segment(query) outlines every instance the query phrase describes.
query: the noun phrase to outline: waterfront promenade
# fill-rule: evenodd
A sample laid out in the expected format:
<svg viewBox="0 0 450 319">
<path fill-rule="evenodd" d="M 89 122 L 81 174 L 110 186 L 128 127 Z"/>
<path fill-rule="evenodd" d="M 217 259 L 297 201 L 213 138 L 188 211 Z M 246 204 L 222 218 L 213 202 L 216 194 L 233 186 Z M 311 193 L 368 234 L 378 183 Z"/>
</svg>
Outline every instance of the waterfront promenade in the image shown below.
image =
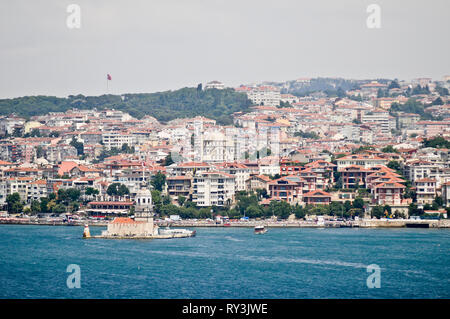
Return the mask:
<svg viewBox="0 0 450 319">
<path fill-rule="evenodd" d="M 325 221 L 319 224 L 317 221 L 291 220 L 274 221 L 268 220 L 232 221 L 225 223 L 219 223 L 209 220 L 187 220 L 173 221 L 159 220 L 154 223 L 161 227 L 211 227 L 216 228 L 225 227 L 253 228 L 258 225 L 263 225 L 270 228 L 342 228 L 347 227 L 376 228 L 398 228 L 407 227 L 407 225 L 425 225 L 425 228 L 450 228 L 450 219 L 435 220 L 431 219 L 416 220 L 406 219 L 361 219 L 356 221 L 352 220 L 346 221 Z M 0 224 L 40 225 L 55 226 L 82 226 L 86 225 L 93 226 L 106 227 L 109 221 L 85 219 L 74 221 L 69 223 L 58 220 L 22 218 L 0 218 Z"/>
</svg>

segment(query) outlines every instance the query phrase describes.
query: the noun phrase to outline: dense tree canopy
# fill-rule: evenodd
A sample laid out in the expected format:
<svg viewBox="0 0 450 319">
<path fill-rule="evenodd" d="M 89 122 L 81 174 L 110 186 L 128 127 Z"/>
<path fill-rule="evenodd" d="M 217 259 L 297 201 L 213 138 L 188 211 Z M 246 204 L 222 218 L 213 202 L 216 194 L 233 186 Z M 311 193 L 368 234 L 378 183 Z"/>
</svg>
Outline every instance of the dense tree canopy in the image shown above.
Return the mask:
<svg viewBox="0 0 450 319">
<path fill-rule="evenodd" d="M 122 196 L 126 195 L 130 193 L 128 188 L 124 185 L 120 183 L 114 183 L 110 185 L 109 185 L 107 189 L 107 194 L 110 196 Z"/>
<path fill-rule="evenodd" d="M 155 190 L 162 191 L 164 187 L 166 180 L 166 176 L 162 173 L 159 171 L 154 175 L 152 176 L 151 180 L 151 184 Z"/>
<path fill-rule="evenodd" d="M 0 115 L 8 115 L 12 113 L 27 117 L 46 114 L 50 112 L 64 112 L 72 108 L 85 109 L 101 109 L 112 108 L 126 112 L 135 117 L 140 118 L 146 115 L 151 115 L 163 122 L 178 118 L 191 117 L 201 115 L 214 119 L 220 124 L 228 125 L 232 124 L 231 114 L 238 111 L 246 112 L 251 104 L 245 93 L 235 92 L 233 88 L 220 90 L 216 89 L 200 90 L 196 88 L 183 88 L 178 90 L 153 93 L 114 95 L 91 96 L 77 95 L 71 95 L 67 98 L 61 98 L 49 96 L 29 96 L 11 99 L 0 99 Z"/>
<path fill-rule="evenodd" d="M 423 147 L 441 148 L 445 148 L 449 149 L 450 147 L 450 141 L 446 140 L 444 137 L 440 136 L 434 138 L 425 140 L 423 143 Z"/>
</svg>

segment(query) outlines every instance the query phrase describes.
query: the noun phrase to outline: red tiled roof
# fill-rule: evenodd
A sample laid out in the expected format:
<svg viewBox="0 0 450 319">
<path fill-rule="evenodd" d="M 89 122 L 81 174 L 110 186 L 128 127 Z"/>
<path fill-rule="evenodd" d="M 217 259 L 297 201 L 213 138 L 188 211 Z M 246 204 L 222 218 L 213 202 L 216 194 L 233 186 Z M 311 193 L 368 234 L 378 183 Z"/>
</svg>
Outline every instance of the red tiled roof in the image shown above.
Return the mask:
<svg viewBox="0 0 450 319">
<path fill-rule="evenodd" d="M 423 178 L 421 179 L 415 180 L 415 183 L 420 182 L 436 182 L 436 179 L 428 178 Z"/>
<path fill-rule="evenodd" d="M 143 222 L 136 221 L 128 217 L 117 217 L 111 222 L 114 224 L 136 224 L 141 223 Z"/>
<path fill-rule="evenodd" d="M 318 190 L 314 190 L 316 191 L 313 191 L 303 194 L 303 197 L 331 197 L 331 194 L 324 191 Z"/>
</svg>

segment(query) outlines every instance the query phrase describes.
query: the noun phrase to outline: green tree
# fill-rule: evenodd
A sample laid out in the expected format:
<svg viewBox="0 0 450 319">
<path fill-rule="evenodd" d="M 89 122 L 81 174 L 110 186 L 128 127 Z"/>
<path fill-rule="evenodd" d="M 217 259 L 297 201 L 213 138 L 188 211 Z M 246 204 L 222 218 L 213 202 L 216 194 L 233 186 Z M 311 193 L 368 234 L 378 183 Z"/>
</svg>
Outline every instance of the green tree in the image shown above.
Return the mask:
<svg viewBox="0 0 450 319">
<path fill-rule="evenodd" d="M 371 217 L 380 218 L 384 217 L 384 208 L 381 206 L 374 206 L 371 210 Z"/>
<path fill-rule="evenodd" d="M 153 205 L 154 206 L 154 210 L 156 214 L 159 214 L 161 212 L 162 200 L 160 191 L 156 190 L 152 190 L 151 192 Z"/>
<path fill-rule="evenodd" d="M 249 195 L 247 192 L 241 191 L 236 194 L 236 200 L 237 202 L 236 207 L 242 215 L 244 215 L 246 211 L 246 209 L 250 206 L 257 206 L 258 204 L 258 199 L 256 195 L 254 194 Z"/>
<path fill-rule="evenodd" d="M 21 200 L 19 193 L 16 192 L 6 196 L 7 209 L 8 213 L 12 214 L 16 214 L 22 212 L 24 206 Z"/>
<path fill-rule="evenodd" d="M 163 166 L 164 164 L 164 166 L 168 166 L 174 163 L 174 162 L 170 153 L 165 157 L 164 162 Z"/>
<path fill-rule="evenodd" d="M 40 212 L 43 213 L 48 213 L 49 210 L 48 209 L 49 198 L 45 197 L 40 199 Z"/>
<path fill-rule="evenodd" d="M 75 147 L 77 151 L 77 155 L 83 155 L 84 153 L 84 145 L 83 143 L 78 141 L 75 136 L 72 139 L 72 141 L 70 143 L 71 146 Z"/>
<path fill-rule="evenodd" d="M 437 196 L 434 201 L 434 202 L 438 208 L 443 206 L 444 202 L 442 196 Z"/>
<path fill-rule="evenodd" d="M 257 218 L 262 216 L 263 214 L 262 210 L 259 205 L 255 205 L 253 204 L 249 206 L 245 209 L 245 216 L 249 217 L 250 218 Z"/>
<path fill-rule="evenodd" d="M 179 207 L 176 206 L 172 204 L 161 205 L 161 216 L 179 215 L 180 215 L 180 211 Z"/>
<path fill-rule="evenodd" d="M 107 189 L 107 194 L 110 196 L 119 196 L 121 197 L 130 193 L 128 188 L 124 185 L 120 183 L 112 183 L 114 184 L 110 184 Z"/>
<path fill-rule="evenodd" d="M 445 138 L 441 136 L 438 136 L 430 139 L 426 139 L 423 143 L 423 147 L 428 148 L 426 147 L 435 148 L 450 148 L 450 141 L 446 140 Z"/>
<path fill-rule="evenodd" d="M 400 88 L 400 86 L 396 80 L 395 80 L 391 82 L 388 87 L 388 90 L 396 88 Z"/>
<path fill-rule="evenodd" d="M 331 202 L 330 205 L 330 214 L 336 216 L 342 216 L 351 208 L 350 206 L 348 210 L 347 210 L 342 203 L 338 202 Z M 351 206 L 351 204 L 349 205 Z"/>
<path fill-rule="evenodd" d="M 31 211 L 34 214 L 36 214 L 40 212 L 41 210 L 40 202 L 36 200 L 33 200 L 30 205 Z"/>
<path fill-rule="evenodd" d="M 269 207 L 273 214 L 274 215 L 283 219 L 287 219 L 289 216 L 293 211 L 293 210 L 292 206 L 288 203 L 284 201 L 272 201 L 269 205 Z"/>
<path fill-rule="evenodd" d="M 159 171 L 154 175 L 152 176 L 151 180 L 151 184 L 155 190 L 162 191 L 166 181 L 166 176 L 162 173 Z"/>
<path fill-rule="evenodd" d="M 418 208 L 417 204 L 413 203 L 411 203 L 408 208 L 408 212 L 409 216 L 420 216 L 424 214 L 424 212 L 423 210 Z"/>
<path fill-rule="evenodd" d="M 40 146 L 37 146 L 36 151 L 36 158 L 41 158 L 45 156 L 45 152 L 42 146 L 38 145 Z"/>
<path fill-rule="evenodd" d="M 306 213 L 305 209 L 301 206 L 297 204 L 294 209 L 293 213 L 294 213 L 296 218 L 301 219 L 305 217 L 306 215 Z"/>
<path fill-rule="evenodd" d="M 98 189 L 96 189 L 92 187 L 87 187 L 85 190 L 85 195 L 89 196 L 98 195 L 99 193 Z"/>
<path fill-rule="evenodd" d="M 393 169 L 397 172 L 401 172 L 402 168 L 401 169 L 401 165 L 398 161 L 392 160 L 393 161 L 389 161 L 389 164 L 388 162 L 387 167 Z"/>
<path fill-rule="evenodd" d="M 387 153 L 398 153 L 398 151 L 391 145 L 389 145 L 381 149 L 382 152 Z"/>
<path fill-rule="evenodd" d="M 178 196 L 178 200 L 177 200 L 179 205 L 182 206 L 183 206 L 184 202 L 185 204 L 186 198 L 187 197 L 180 195 Z"/>
<path fill-rule="evenodd" d="M 357 197 L 353 202 L 353 208 L 362 209 L 364 208 L 364 200 L 361 198 Z"/>
</svg>

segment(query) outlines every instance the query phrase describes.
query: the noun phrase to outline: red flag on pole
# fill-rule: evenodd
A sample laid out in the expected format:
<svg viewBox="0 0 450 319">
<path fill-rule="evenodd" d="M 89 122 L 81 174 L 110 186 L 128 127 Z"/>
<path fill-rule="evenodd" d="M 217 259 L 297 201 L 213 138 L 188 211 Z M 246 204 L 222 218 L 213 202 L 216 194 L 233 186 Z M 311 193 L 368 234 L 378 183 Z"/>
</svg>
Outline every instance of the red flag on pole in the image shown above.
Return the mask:
<svg viewBox="0 0 450 319">
<path fill-rule="evenodd" d="M 107 74 L 107 80 L 112 80 L 112 78 L 110 74 Z"/>
</svg>

